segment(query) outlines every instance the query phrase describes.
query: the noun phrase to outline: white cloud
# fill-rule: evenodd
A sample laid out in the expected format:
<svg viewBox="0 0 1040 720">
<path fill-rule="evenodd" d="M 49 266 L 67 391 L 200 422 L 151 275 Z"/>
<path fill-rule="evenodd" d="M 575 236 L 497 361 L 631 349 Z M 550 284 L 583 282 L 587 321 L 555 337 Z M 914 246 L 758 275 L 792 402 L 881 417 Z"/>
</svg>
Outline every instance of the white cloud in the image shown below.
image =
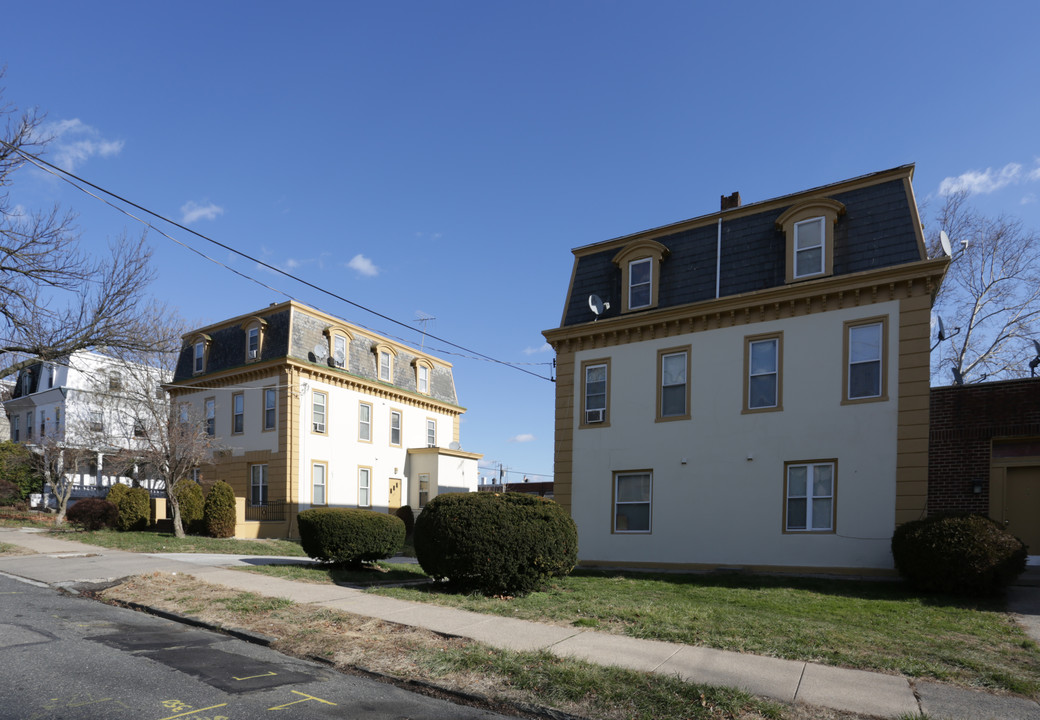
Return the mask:
<svg viewBox="0 0 1040 720">
<path fill-rule="evenodd" d="M 1033 193 L 1029 193 L 1021 198 L 1020 203 L 1022 205 L 1026 205 L 1035 204 L 1037 201 L 1037 196 Z"/>
<path fill-rule="evenodd" d="M 111 157 L 120 153 L 124 145 L 123 140 L 108 140 L 101 137 L 98 130 L 83 123 L 78 119 L 70 119 L 46 124 L 42 129 L 41 135 L 51 139 L 49 150 L 54 164 L 70 172 L 92 157 Z"/>
<path fill-rule="evenodd" d="M 212 220 L 224 213 L 224 209 L 212 203 L 204 206 L 198 204 L 193 201 L 189 201 L 181 207 L 182 219 L 182 223 L 189 224 L 201 219 Z"/>
<path fill-rule="evenodd" d="M 347 266 L 362 275 L 373 277 L 379 274 L 379 269 L 372 261 L 361 254 L 357 254 L 347 264 Z"/>
<path fill-rule="evenodd" d="M 295 269 L 301 266 L 301 262 L 297 260 L 292 258 L 288 258 L 285 263 L 286 267 L 289 269 Z"/>
<path fill-rule="evenodd" d="M 939 195 L 948 195 L 966 190 L 970 194 L 989 194 L 1010 185 L 1021 181 L 1022 166 L 1017 163 L 1010 163 L 998 170 L 988 168 L 984 171 L 969 171 L 956 177 L 947 177 L 940 184 Z"/>
<path fill-rule="evenodd" d="M 522 443 L 531 442 L 536 439 L 534 435 L 528 433 L 526 434 L 520 434 L 513 437 L 509 439 L 509 442 Z"/>
<path fill-rule="evenodd" d="M 1040 158 L 1036 158 L 1036 163 L 1037 167 L 1030 171 L 1027 176 L 1027 180 L 1032 181 L 1040 181 Z"/>
<path fill-rule="evenodd" d="M 552 347 L 548 343 L 544 343 L 540 346 L 536 347 L 529 347 L 524 349 L 524 354 L 528 356 L 541 353 L 550 352 L 552 351 Z"/>
</svg>

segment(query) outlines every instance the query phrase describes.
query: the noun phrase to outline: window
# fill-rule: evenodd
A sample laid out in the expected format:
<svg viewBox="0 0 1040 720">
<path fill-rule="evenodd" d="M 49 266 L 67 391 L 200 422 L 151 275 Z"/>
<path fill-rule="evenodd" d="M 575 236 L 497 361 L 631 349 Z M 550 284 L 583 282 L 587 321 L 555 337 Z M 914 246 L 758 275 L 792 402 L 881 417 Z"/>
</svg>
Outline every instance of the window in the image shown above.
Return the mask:
<svg viewBox="0 0 1040 720">
<path fill-rule="evenodd" d="M 436 438 L 437 423 L 435 419 L 430 419 L 428 418 L 426 422 L 427 434 L 427 447 L 436 447 L 437 443 Z"/>
<path fill-rule="evenodd" d="M 335 324 L 326 327 L 323 332 L 328 344 L 329 359 L 328 364 L 333 367 L 346 368 L 349 360 L 349 347 L 353 337 L 349 330 L 345 327 L 339 324 Z"/>
<path fill-rule="evenodd" d="M 22 390 L 21 394 L 26 395 L 30 394 L 31 388 L 31 373 L 25 370 L 22 376 Z"/>
<path fill-rule="evenodd" d="M 204 371 L 205 365 L 205 343 L 201 341 L 195 343 L 194 348 L 194 356 L 193 373 L 200 373 Z"/>
<path fill-rule="evenodd" d="M 796 278 L 824 273 L 825 247 L 824 243 L 825 233 L 824 218 L 820 217 L 795 223 L 794 228 L 794 274 Z"/>
<path fill-rule="evenodd" d="M 250 465 L 250 506 L 263 506 L 268 504 L 267 464 Z"/>
<path fill-rule="evenodd" d="M 108 376 L 108 387 L 109 391 L 118 391 L 122 389 L 122 378 L 119 372 L 111 372 Z"/>
<path fill-rule="evenodd" d="M 203 478 L 202 472 L 200 468 L 193 468 L 191 477 L 194 482 L 201 485 Z"/>
<path fill-rule="evenodd" d="M 580 426 L 609 425 L 609 360 L 592 360 L 582 364 L 582 413 L 580 419 Z"/>
<path fill-rule="evenodd" d="M 345 367 L 345 365 L 347 354 L 347 341 L 345 336 L 336 334 L 334 337 L 333 342 L 333 362 L 338 367 Z"/>
<path fill-rule="evenodd" d="M 359 441 L 367 442 L 371 442 L 372 406 L 367 403 L 359 403 Z"/>
<path fill-rule="evenodd" d="M 33 436 L 34 413 L 30 411 L 26 413 L 26 439 L 31 440 Z"/>
<path fill-rule="evenodd" d="M 886 387 L 883 357 L 884 359 L 887 318 L 876 318 L 871 320 L 846 323 L 844 351 L 846 374 L 844 381 L 844 400 L 854 401 L 886 399 Z"/>
<path fill-rule="evenodd" d="M 135 419 L 134 422 L 133 433 L 134 437 L 138 437 L 139 438 L 144 437 L 146 433 L 145 428 L 143 421 L 139 419 Z"/>
<path fill-rule="evenodd" d="M 47 377 L 47 388 L 53 388 L 55 383 L 56 375 L 56 367 L 53 365 L 47 365 L 45 370 Z"/>
<path fill-rule="evenodd" d="M 259 327 L 251 327 L 247 332 L 247 359 L 254 360 L 258 358 L 259 354 L 259 347 L 260 331 Z"/>
<path fill-rule="evenodd" d="M 371 507 L 371 469 L 366 467 L 360 467 L 358 473 L 358 507 Z"/>
<path fill-rule="evenodd" d="M 614 515 L 613 532 L 618 533 L 649 533 L 651 529 L 651 507 L 652 473 L 648 471 L 616 473 L 614 477 Z"/>
<path fill-rule="evenodd" d="M 89 411 L 88 425 L 90 432 L 103 432 L 104 428 L 104 415 L 102 411 L 97 410 Z"/>
<path fill-rule="evenodd" d="M 204 402 L 204 417 L 207 436 L 215 436 L 215 398 L 207 398 Z"/>
<path fill-rule="evenodd" d="M 651 306 L 652 272 L 652 260 L 648 258 L 637 260 L 629 263 L 629 300 L 628 305 L 629 309 L 637 309 Z"/>
<path fill-rule="evenodd" d="M 314 391 L 312 398 L 312 428 L 314 433 L 325 434 L 326 432 L 327 398 L 326 393 Z"/>
<path fill-rule="evenodd" d="M 402 444 L 402 416 L 400 411 L 391 411 L 390 416 L 390 445 L 399 446 Z"/>
<path fill-rule="evenodd" d="M 392 355 L 387 351 L 381 351 L 379 354 L 379 379 L 388 382 L 392 382 Z"/>
<path fill-rule="evenodd" d="M 425 394 L 429 394 L 430 390 L 430 382 L 431 366 L 427 360 L 415 360 L 416 378 L 416 388 L 419 393 Z"/>
<path fill-rule="evenodd" d="M 657 420 L 689 419 L 689 385 L 687 380 L 689 373 L 689 351 L 685 349 L 669 349 L 658 351 L 658 381 L 659 391 L 657 401 Z"/>
<path fill-rule="evenodd" d="M 781 384 L 780 379 L 782 338 L 781 334 L 745 337 L 744 365 L 746 381 L 744 389 L 744 412 L 781 410 Z"/>
<path fill-rule="evenodd" d="M 264 400 L 263 413 L 263 431 L 272 430 L 276 428 L 277 406 L 277 397 L 276 388 L 265 388 L 263 391 Z"/>
<path fill-rule="evenodd" d="M 784 528 L 785 532 L 834 532 L 835 461 L 809 462 L 789 463 L 785 464 L 785 491 Z"/>
<path fill-rule="evenodd" d="M 418 477 L 419 481 L 419 508 L 425 507 L 429 500 L 430 488 L 430 475 L 427 473 L 420 473 Z"/>
<path fill-rule="evenodd" d="M 244 432 L 244 393 L 234 393 L 232 396 L 232 434 L 240 434 Z"/>
<path fill-rule="evenodd" d="M 54 431 L 56 435 L 60 434 L 61 420 L 61 407 L 54 407 Z"/>
<path fill-rule="evenodd" d="M 312 505 L 327 505 L 326 486 L 327 466 L 323 463 L 312 463 Z"/>
<path fill-rule="evenodd" d="M 16 442 L 20 441 L 20 416 L 13 416 L 11 419 L 11 429 L 12 439 Z"/>
<path fill-rule="evenodd" d="M 43 411 L 41 411 L 40 418 L 40 438 L 44 437 L 46 434 L 46 416 Z"/>
</svg>

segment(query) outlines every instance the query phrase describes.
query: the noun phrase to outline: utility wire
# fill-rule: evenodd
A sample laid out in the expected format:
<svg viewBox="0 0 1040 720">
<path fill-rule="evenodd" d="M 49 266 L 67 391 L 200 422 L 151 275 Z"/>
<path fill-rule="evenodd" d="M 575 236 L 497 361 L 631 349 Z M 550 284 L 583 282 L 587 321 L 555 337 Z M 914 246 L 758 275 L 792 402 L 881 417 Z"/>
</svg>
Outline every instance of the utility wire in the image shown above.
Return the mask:
<svg viewBox="0 0 1040 720">
<path fill-rule="evenodd" d="M 317 285 L 180 224 L 72 173 L 54 165 L 1 139 L 0 144 L 15 152 L 42 170 L 58 177 L 84 193 L 108 205 L 159 233 L 173 242 L 226 269 L 267 289 L 292 299 L 291 295 L 268 285 L 255 278 L 233 268 L 172 237 L 148 222 L 71 182 L 70 178 L 136 209 L 254 263 L 340 301 L 414 332 L 419 332 L 409 325 Z M 423 333 L 428 337 L 486 361 L 502 365 L 550 382 L 553 380 L 513 363 L 497 359 L 429 333 Z"/>
</svg>

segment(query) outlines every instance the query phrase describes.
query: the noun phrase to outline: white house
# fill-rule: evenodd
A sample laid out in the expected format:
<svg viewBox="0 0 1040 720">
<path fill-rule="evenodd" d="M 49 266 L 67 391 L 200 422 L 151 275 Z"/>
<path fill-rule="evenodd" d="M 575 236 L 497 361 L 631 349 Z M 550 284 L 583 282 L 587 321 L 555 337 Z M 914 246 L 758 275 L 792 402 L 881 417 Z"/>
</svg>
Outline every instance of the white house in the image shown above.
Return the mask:
<svg viewBox="0 0 1040 720">
<path fill-rule="evenodd" d="M 129 365 L 95 352 L 79 351 L 58 361 L 38 363 L 19 371 L 9 400 L 3 402 L 12 440 L 30 446 L 57 443 L 69 448 L 90 450 L 88 458 L 68 470 L 74 484 L 72 499 L 106 494 L 112 484 L 137 482 L 158 497 L 165 487 L 162 481 L 151 477 L 146 468 L 129 467 L 123 462 L 113 462 L 136 448 L 134 422 L 125 412 L 125 396 L 138 393 L 128 385 L 144 382 L 154 385 L 144 392 L 161 392 L 162 377 L 154 372 L 128 372 Z"/>
<path fill-rule="evenodd" d="M 189 332 L 169 391 L 173 402 L 204 420 L 218 447 L 212 464 L 201 469 L 204 482 L 224 480 L 234 488 L 238 503 L 238 537 L 289 537 L 297 535 L 296 513 L 307 508 L 327 506 L 368 508 L 389 513 L 406 504 L 417 512 L 437 493 L 476 491 L 478 454 L 461 451 L 459 427 L 464 408 L 458 405 L 451 363 L 291 300 Z"/>
<path fill-rule="evenodd" d="M 897 524 L 925 515 L 927 496 L 930 307 L 949 260 L 928 260 L 911 183 L 913 166 L 906 166 L 742 207 L 738 195 L 724 198 L 721 212 L 576 249 L 573 272 L 560 327 L 543 333 L 557 352 L 555 499 L 568 509 L 578 526 L 582 564 L 686 568 L 732 567 L 890 573 L 890 539 Z"/>
</svg>

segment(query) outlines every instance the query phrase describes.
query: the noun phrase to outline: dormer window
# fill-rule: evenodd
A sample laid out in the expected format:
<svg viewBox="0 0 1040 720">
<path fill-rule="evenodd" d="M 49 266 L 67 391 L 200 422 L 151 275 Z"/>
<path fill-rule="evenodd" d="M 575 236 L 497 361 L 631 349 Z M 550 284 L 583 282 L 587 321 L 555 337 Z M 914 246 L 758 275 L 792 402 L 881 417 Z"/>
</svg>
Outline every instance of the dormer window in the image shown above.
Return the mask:
<svg viewBox="0 0 1040 720">
<path fill-rule="evenodd" d="M 802 202 L 789 208 L 776 221 L 776 227 L 785 233 L 787 242 L 786 259 L 786 279 L 789 283 L 833 274 L 834 242 L 834 228 L 840 216 L 844 214 L 845 208 L 842 203 L 828 198 L 819 198 Z"/>
<path fill-rule="evenodd" d="M 211 344 L 211 340 L 210 336 L 203 334 L 198 334 L 191 337 L 190 342 L 192 349 L 192 371 L 195 376 L 206 371 L 208 363 L 208 353 Z"/>
<path fill-rule="evenodd" d="M 351 333 L 344 327 L 339 325 L 331 325 L 324 330 L 324 334 L 329 345 L 329 364 L 334 367 L 343 368 L 347 367 L 349 360 L 349 347 L 353 337 Z"/>
<path fill-rule="evenodd" d="M 390 346 L 384 343 L 377 343 L 373 349 L 376 359 L 376 366 L 377 378 L 381 381 L 389 383 L 393 383 L 394 379 L 394 360 L 396 356 L 396 351 Z"/>
<path fill-rule="evenodd" d="M 194 347 L 193 362 L 193 373 L 199 373 L 203 371 L 205 366 L 205 345 L 202 341 L 195 343 Z"/>
<path fill-rule="evenodd" d="M 251 317 L 243 323 L 242 328 L 245 332 L 246 336 L 245 353 L 245 362 L 248 363 L 256 362 L 260 359 L 263 345 L 264 335 L 267 323 L 263 318 L 257 317 Z"/>
<path fill-rule="evenodd" d="M 426 394 L 430 394 L 430 386 L 432 374 L 432 363 L 428 360 L 424 358 L 417 358 L 413 363 L 416 373 L 416 389 L 419 393 Z"/>
<path fill-rule="evenodd" d="M 622 270 L 622 313 L 656 307 L 658 303 L 659 293 L 661 263 L 668 254 L 668 248 L 652 240 L 642 240 L 634 242 L 627 246 L 614 257 L 613 262 Z"/>
</svg>

